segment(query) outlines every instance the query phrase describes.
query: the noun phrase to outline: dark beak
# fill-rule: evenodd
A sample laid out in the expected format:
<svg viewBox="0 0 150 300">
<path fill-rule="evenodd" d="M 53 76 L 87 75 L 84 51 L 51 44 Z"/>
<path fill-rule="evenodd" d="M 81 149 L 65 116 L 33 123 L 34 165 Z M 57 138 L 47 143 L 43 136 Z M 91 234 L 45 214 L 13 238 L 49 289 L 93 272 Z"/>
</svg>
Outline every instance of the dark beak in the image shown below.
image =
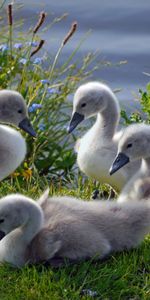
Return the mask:
<svg viewBox="0 0 150 300">
<path fill-rule="evenodd" d="M 25 118 L 20 122 L 18 126 L 19 126 L 19 128 L 23 129 L 23 130 L 31 135 L 31 136 L 36 137 L 36 133 L 33 128 L 28 118 L 27 117 Z"/>
<path fill-rule="evenodd" d="M 128 163 L 129 163 L 129 157 L 123 153 L 120 152 L 115 159 L 109 171 L 110 176 L 111 175 L 113 174 L 121 168 Z"/>
<path fill-rule="evenodd" d="M 84 115 L 80 114 L 76 112 L 75 112 L 72 117 L 67 131 L 69 132 L 67 133 L 70 133 L 76 128 L 78 124 L 82 122 L 84 119 Z"/>
</svg>

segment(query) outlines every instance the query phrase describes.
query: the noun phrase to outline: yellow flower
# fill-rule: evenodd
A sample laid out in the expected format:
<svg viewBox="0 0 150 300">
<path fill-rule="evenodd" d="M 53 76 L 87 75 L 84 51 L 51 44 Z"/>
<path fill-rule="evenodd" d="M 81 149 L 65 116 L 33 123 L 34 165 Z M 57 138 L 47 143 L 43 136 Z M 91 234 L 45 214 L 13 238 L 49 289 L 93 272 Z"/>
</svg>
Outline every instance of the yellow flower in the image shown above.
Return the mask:
<svg viewBox="0 0 150 300">
<path fill-rule="evenodd" d="M 24 177 L 28 180 L 31 178 L 32 174 L 32 170 L 28 168 L 29 169 L 24 170 L 22 173 L 23 177 Z"/>
<path fill-rule="evenodd" d="M 13 172 L 11 176 L 13 177 L 17 177 L 21 174 L 18 172 Z"/>
</svg>

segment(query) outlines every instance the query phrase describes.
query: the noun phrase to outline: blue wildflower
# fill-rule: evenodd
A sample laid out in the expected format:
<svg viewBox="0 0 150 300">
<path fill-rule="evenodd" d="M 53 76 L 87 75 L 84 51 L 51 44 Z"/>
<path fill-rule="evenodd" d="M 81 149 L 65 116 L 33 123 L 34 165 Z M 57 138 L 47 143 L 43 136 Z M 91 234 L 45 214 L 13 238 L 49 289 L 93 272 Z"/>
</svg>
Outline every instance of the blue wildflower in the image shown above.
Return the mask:
<svg viewBox="0 0 150 300">
<path fill-rule="evenodd" d="M 47 79 L 42 79 L 40 82 L 43 84 L 49 84 L 51 82 Z"/>
<path fill-rule="evenodd" d="M 90 289 L 83 289 L 81 292 L 81 294 L 88 296 L 93 298 L 98 296 L 98 292 L 97 291 L 93 291 Z"/>
<path fill-rule="evenodd" d="M 25 58 L 23 58 L 19 60 L 20 63 L 24 65 L 27 63 L 27 59 Z"/>
<path fill-rule="evenodd" d="M 42 105 L 37 103 L 33 103 L 28 109 L 28 110 L 30 113 L 35 112 L 39 109 L 43 108 L 42 107 Z"/>
<path fill-rule="evenodd" d="M 47 90 L 48 93 L 51 94 L 59 94 L 61 92 L 56 88 L 52 88 L 48 87 Z"/>
<path fill-rule="evenodd" d="M 4 52 L 8 50 L 9 48 L 7 44 L 3 44 L 1 45 L 0 46 L 0 51 Z"/>
<path fill-rule="evenodd" d="M 36 64 L 41 64 L 43 62 L 43 58 L 38 57 L 34 59 L 33 63 Z"/>
<path fill-rule="evenodd" d="M 68 94 L 67 96 L 67 100 L 70 101 L 72 101 L 73 97 L 73 94 Z"/>
<path fill-rule="evenodd" d="M 33 103 L 32 106 L 33 108 L 38 109 L 42 108 L 42 105 L 37 103 Z"/>
<path fill-rule="evenodd" d="M 22 43 L 15 43 L 14 46 L 14 48 L 19 49 L 20 49 L 24 46 L 23 45 Z"/>
<path fill-rule="evenodd" d="M 39 130 L 44 131 L 46 127 L 47 126 L 43 123 L 42 123 L 38 124 L 38 126 Z"/>
<path fill-rule="evenodd" d="M 38 42 L 26 42 L 26 45 L 34 47 L 37 47 L 38 46 Z"/>
<path fill-rule="evenodd" d="M 30 113 L 34 112 L 33 107 L 31 106 L 28 107 L 28 112 Z"/>
</svg>

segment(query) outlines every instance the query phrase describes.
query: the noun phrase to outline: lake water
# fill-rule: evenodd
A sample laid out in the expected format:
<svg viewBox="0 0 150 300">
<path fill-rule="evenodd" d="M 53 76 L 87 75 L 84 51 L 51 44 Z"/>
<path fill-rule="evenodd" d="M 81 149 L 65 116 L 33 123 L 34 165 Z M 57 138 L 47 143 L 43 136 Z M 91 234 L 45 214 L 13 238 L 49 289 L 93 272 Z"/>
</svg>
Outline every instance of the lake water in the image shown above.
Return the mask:
<svg viewBox="0 0 150 300">
<path fill-rule="evenodd" d="M 24 3 L 24 7 L 17 14 L 17 18 L 22 17 L 26 19 L 25 26 L 28 27 L 35 22 L 38 13 L 42 10 L 48 12 L 47 24 L 51 22 L 54 16 L 59 16 L 65 12 L 69 13 L 67 19 L 55 25 L 52 29 L 41 35 L 41 37 L 46 39 L 46 47 L 53 56 L 58 48 L 62 39 L 68 30 L 72 21 L 77 20 L 78 24 L 78 30 L 72 39 L 64 48 L 61 58 L 63 62 L 76 46 L 83 35 L 90 29 L 92 29 L 92 33 L 84 43 L 78 53 L 79 58 L 89 51 L 101 50 L 101 57 L 115 64 L 119 61 L 127 60 L 129 64 L 118 67 L 114 66 L 100 70 L 94 75 L 94 79 L 99 80 L 104 80 L 113 88 L 122 88 L 122 91 L 117 96 L 124 101 L 135 98 L 132 93 L 138 93 L 138 89 L 145 87 L 150 78 L 142 73 L 145 72 L 150 73 L 150 0 L 102 0 L 77 0 L 73 1 L 69 0 L 57 0 L 53 1 L 47 0 L 27 0 L 25 1 L 14 1 L 17 3 Z"/>
</svg>

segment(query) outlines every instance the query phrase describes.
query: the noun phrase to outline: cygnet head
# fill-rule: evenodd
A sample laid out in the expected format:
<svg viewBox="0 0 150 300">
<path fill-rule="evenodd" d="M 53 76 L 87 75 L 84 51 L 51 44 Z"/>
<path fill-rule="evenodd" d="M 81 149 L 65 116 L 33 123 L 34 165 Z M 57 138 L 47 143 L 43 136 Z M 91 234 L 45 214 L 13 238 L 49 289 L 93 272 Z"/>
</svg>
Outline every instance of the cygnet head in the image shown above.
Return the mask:
<svg viewBox="0 0 150 300">
<path fill-rule="evenodd" d="M 26 132 L 35 137 L 37 135 L 36 134 L 29 120 L 28 115 L 27 107 L 24 99 L 21 94 L 15 91 L 9 90 L 0 90 L 0 121 L 6 123 L 12 124 L 22 129 Z"/>
<path fill-rule="evenodd" d="M 119 108 L 118 103 L 114 94 L 110 88 L 106 85 L 98 82 L 90 82 L 80 86 L 75 93 L 73 103 L 73 111 L 71 120 L 69 125 L 68 132 L 71 133 L 77 126 L 77 125 L 85 119 L 89 118 L 100 113 L 108 107 L 109 110 L 109 105 L 110 101 L 114 101 L 116 106 L 119 112 Z"/>
<path fill-rule="evenodd" d="M 23 225 L 27 222 L 29 215 L 28 217 L 28 212 L 25 208 L 24 210 L 24 202 L 26 203 L 31 202 L 32 204 L 32 200 L 29 198 L 19 194 L 14 194 L 1 198 L 0 203 L 0 231 L 5 232 L 3 233 L 7 234 L 18 227 L 22 226 Z"/>
<path fill-rule="evenodd" d="M 150 157 L 150 126 L 145 124 L 135 124 L 130 126 L 125 129 L 123 135 L 122 135 L 118 145 L 118 153 L 110 169 L 110 175 L 111 175 L 117 171 L 125 165 L 131 161 L 131 162 L 138 159 L 146 158 Z"/>
</svg>

